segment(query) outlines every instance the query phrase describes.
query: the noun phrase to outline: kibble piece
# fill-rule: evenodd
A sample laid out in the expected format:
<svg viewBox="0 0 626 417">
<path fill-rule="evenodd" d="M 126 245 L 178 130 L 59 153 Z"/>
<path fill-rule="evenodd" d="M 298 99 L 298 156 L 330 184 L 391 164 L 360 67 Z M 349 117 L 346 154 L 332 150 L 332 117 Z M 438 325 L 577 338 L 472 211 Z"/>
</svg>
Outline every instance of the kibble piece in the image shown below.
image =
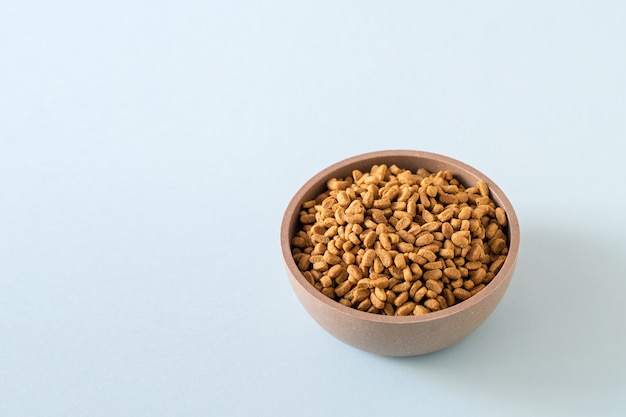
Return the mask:
<svg viewBox="0 0 626 417">
<path fill-rule="evenodd" d="M 323 261 L 314 262 L 312 266 L 314 270 L 320 271 L 323 272 L 328 270 L 328 266 L 327 262 Z"/>
<path fill-rule="evenodd" d="M 448 288 L 444 288 L 443 291 L 443 296 L 445 299 L 448 307 L 454 305 L 456 300 L 454 295 L 452 291 Z"/>
<path fill-rule="evenodd" d="M 483 282 L 485 280 L 487 273 L 487 271 L 483 268 L 482 267 L 474 271 L 470 274 L 470 279 L 477 285 Z"/>
<path fill-rule="evenodd" d="M 428 308 L 432 311 L 437 311 L 441 309 L 441 305 L 439 303 L 436 299 L 428 299 L 424 302 L 424 306 Z"/>
<path fill-rule="evenodd" d="M 357 288 L 354 292 L 352 298 L 352 302 L 353 304 L 362 302 L 364 300 L 369 297 L 369 296 L 371 292 L 368 288 Z"/>
<path fill-rule="evenodd" d="M 441 222 L 439 221 L 430 221 L 432 222 L 423 223 L 425 224 L 421 225 L 421 230 L 423 231 L 434 232 L 440 230 L 441 226 Z"/>
<path fill-rule="evenodd" d="M 373 291 L 371 294 L 370 292 L 370 300 L 372 305 L 378 309 L 383 309 L 385 305 L 384 301 L 379 299 Z"/>
<path fill-rule="evenodd" d="M 425 287 L 420 287 L 415 293 L 413 297 L 412 297 L 415 302 L 418 303 L 425 297 L 429 290 Z"/>
<path fill-rule="evenodd" d="M 467 260 L 471 262 L 481 260 L 484 253 L 482 246 L 478 244 L 474 243 L 475 244 L 472 244 L 470 249 L 466 255 Z"/>
<path fill-rule="evenodd" d="M 479 205 L 473 210 L 472 214 L 472 218 L 477 219 L 482 219 L 489 211 L 489 207 L 486 205 Z M 478 199 L 477 202 L 478 204 Z"/>
<path fill-rule="evenodd" d="M 407 217 L 403 217 L 397 222 L 395 226 L 396 230 L 404 230 L 408 228 L 410 226 L 411 222 L 411 218 Z"/>
<path fill-rule="evenodd" d="M 421 264 L 425 266 L 426 263 L 433 262 L 437 259 L 437 254 L 428 248 L 424 247 L 418 250 L 417 255 L 425 259 L 425 263 Z M 419 261 L 418 260 L 414 261 L 419 263 Z"/>
<path fill-rule="evenodd" d="M 410 297 L 408 291 L 403 291 L 405 292 L 400 292 L 396 297 L 393 302 L 396 307 L 400 307 L 400 306 L 405 304 L 409 299 Z"/>
<path fill-rule="evenodd" d="M 424 265 L 423 266 L 424 269 L 429 270 L 441 269 L 444 268 L 445 265 L 443 261 L 439 260 L 437 261 L 435 261 L 429 262 Z"/>
<path fill-rule="evenodd" d="M 489 194 L 489 189 L 487 185 L 483 180 L 479 180 L 476 185 L 482 197 L 487 197 Z"/>
<path fill-rule="evenodd" d="M 407 267 L 405 255 L 401 254 L 403 253 L 398 253 L 394 258 L 394 263 L 397 268 L 403 269 Z"/>
<path fill-rule="evenodd" d="M 468 246 L 469 244 L 469 232 L 463 231 L 452 233 L 451 240 L 457 247 L 464 248 Z"/>
<path fill-rule="evenodd" d="M 347 271 L 349 275 L 349 277 L 356 281 L 358 281 L 363 278 L 363 271 L 357 266 L 353 264 L 347 267 Z"/>
<path fill-rule="evenodd" d="M 468 206 L 467 206 L 465 207 L 464 207 L 460 210 L 458 215 L 458 219 L 463 220 L 467 220 L 471 218 L 472 214 L 472 208 Z"/>
<path fill-rule="evenodd" d="M 370 280 L 371 286 L 375 288 L 384 289 L 388 288 L 389 286 L 390 280 L 385 276 L 381 276 L 383 277 L 378 277 Z"/>
<path fill-rule="evenodd" d="M 423 275 L 423 271 L 420 266 L 419 263 L 411 263 L 409 267 L 410 270 L 414 279 L 418 279 L 422 277 Z"/>
<path fill-rule="evenodd" d="M 457 280 L 461 278 L 461 272 L 455 267 L 448 267 L 443 270 L 443 275 L 451 279 L 456 280 Z"/>
<path fill-rule="evenodd" d="M 489 272 L 493 273 L 497 273 L 504 263 L 505 259 L 506 261 L 506 256 L 502 255 L 501 255 L 491 264 L 489 268 Z"/>
<path fill-rule="evenodd" d="M 434 240 L 434 236 L 430 233 L 426 233 L 416 238 L 414 245 L 419 247 L 420 246 L 425 246 L 431 244 Z"/>
<path fill-rule="evenodd" d="M 506 215 L 503 209 L 499 207 L 495 208 L 495 213 L 496 219 L 499 225 L 503 227 L 507 226 L 508 222 L 507 221 Z"/>
<path fill-rule="evenodd" d="M 492 222 L 486 227 L 485 232 L 485 237 L 488 239 L 492 239 L 496 234 L 499 229 L 499 225 L 495 222 Z"/>
<path fill-rule="evenodd" d="M 328 270 L 328 276 L 334 279 L 342 275 L 344 269 L 341 265 L 337 264 L 336 264 Z"/>
<path fill-rule="evenodd" d="M 396 310 L 396 315 L 401 316 L 406 316 L 412 314 L 416 306 L 417 305 L 413 302 L 407 302 L 402 305 Z"/>
<path fill-rule="evenodd" d="M 382 247 L 376 250 L 375 249 L 375 253 L 378 257 L 383 265 L 388 268 L 389 267 L 393 264 L 393 259 L 390 254 L 387 250 Z"/>
<path fill-rule="evenodd" d="M 446 205 L 451 204 L 456 204 L 458 203 L 458 199 L 456 195 L 445 192 L 440 194 L 439 199 L 441 203 Z"/>
<path fill-rule="evenodd" d="M 292 239 L 291 243 L 293 247 L 298 248 L 305 248 L 306 246 L 306 241 L 305 237 L 300 236 L 296 236 Z"/>
<path fill-rule="evenodd" d="M 438 280 L 442 278 L 443 274 L 443 273 L 441 269 L 436 269 L 432 270 L 428 270 L 423 273 L 423 279 L 428 280 Z"/>
<path fill-rule="evenodd" d="M 506 246 L 506 242 L 503 240 L 505 239 L 497 238 L 491 243 L 490 247 L 492 252 L 492 253 L 499 254 Z"/>
<path fill-rule="evenodd" d="M 398 279 L 402 279 L 403 277 L 403 270 L 399 268 L 395 265 L 392 265 L 387 268 L 389 274 L 394 278 Z"/>
<path fill-rule="evenodd" d="M 312 285 L 316 284 L 315 283 L 315 279 L 312 274 L 311 271 L 304 271 L 303 274 L 304 278 Z"/>
<path fill-rule="evenodd" d="M 296 259 L 298 266 L 298 267 L 301 271 L 305 271 L 308 270 L 311 264 L 310 259 L 310 255 L 302 252 L 301 256 Z"/>
<path fill-rule="evenodd" d="M 413 312 L 414 315 L 421 315 L 426 314 L 431 312 L 429 309 L 422 305 L 416 305 L 416 306 Z"/>
<path fill-rule="evenodd" d="M 438 295 L 436 298 L 437 302 L 439 303 L 440 309 L 444 309 L 448 307 L 448 305 L 446 299 L 442 295 Z"/>
<path fill-rule="evenodd" d="M 471 280 L 467 280 L 463 282 L 463 288 L 469 291 L 473 289 L 475 286 L 474 282 Z"/>
<path fill-rule="evenodd" d="M 413 282 L 409 291 L 409 294 L 411 298 L 414 297 L 417 292 L 422 286 L 423 285 L 421 281 L 417 281 Z"/>
<path fill-rule="evenodd" d="M 370 249 L 366 250 L 363 256 L 361 263 L 362 267 L 368 268 L 369 267 L 373 265 L 374 261 L 376 258 L 376 253 L 373 249 Z"/>
<path fill-rule="evenodd" d="M 455 231 L 454 228 L 450 222 L 443 222 L 441 226 L 441 231 L 444 236 L 446 239 L 450 239 L 452 235 Z"/>
<path fill-rule="evenodd" d="M 477 269 L 481 268 L 483 264 L 482 263 L 481 261 L 472 261 L 465 263 L 464 266 L 469 271 L 477 270 Z"/>
<path fill-rule="evenodd" d="M 352 303 L 348 300 L 344 298 L 340 298 L 338 301 L 338 302 L 347 307 L 352 307 Z"/>
<path fill-rule="evenodd" d="M 329 286 L 330 287 L 323 287 L 320 291 L 329 298 L 334 299 L 336 298 L 335 290 L 334 288 Z"/>
<path fill-rule="evenodd" d="M 351 282 L 346 280 L 335 288 L 335 293 L 338 297 L 342 297 L 343 296 L 351 290 L 352 284 Z"/>
<path fill-rule="evenodd" d="M 386 250 L 391 250 L 392 248 L 391 240 L 390 239 L 388 233 L 384 232 L 377 237 L 380 243 L 380 245 Z"/>
<path fill-rule="evenodd" d="M 357 309 L 363 311 L 368 311 L 371 306 L 372 308 L 372 304 L 369 297 L 363 300 L 358 304 Z"/>
<path fill-rule="evenodd" d="M 414 250 L 414 246 L 412 244 L 404 242 L 398 242 L 397 244 L 397 248 L 399 252 L 405 253 L 409 253 L 413 251 Z"/>
<path fill-rule="evenodd" d="M 383 288 L 377 287 L 375 287 L 373 292 L 376 297 L 380 300 L 383 301 L 387 301 L 387 297 L 386 292 Z"/>
<path fill-rule="evenodd" d="M 468 291 L 462 288 L 455 288 L 453 291 L 453 295 L 458 299 L 462 301 L 467 299 L 471 297 L 471 293 Z"/>
<path fill-rule="evenodd" d="M 365 234 L 362 240 L 363 245 L 367 248 L 371 248 L 374 244 L 376 241 L 378 237 L 374 230 L 368 230 Z"/>
<path fill-rule="evenodd" d="M 341 259 L 340 257 L 336 255 L 331 253 L 330 251 L 326 251 L 323 256 L 324 261 L 329 264 L 332 265 L 337 265 L 341 263 Z"/>
<path fill-rule="evenodd" d="M 483 290 L 485 286 L 485 284 L 481 284 L 476 286 L 470 291 L 470 293 L 472 296 L 477 294 L 479 292 Z"/>
<path fill-rule="evenodd" d="M 442 211 L 437 215 L 437 219 L 442 222 L 446 222 L 452 219 L 454 215 L 454 210 L 450 208 L 449 208 Z"/>
<path fill-rule="evenodd" d="M 412 271 L 410 267 L 406 266 L 402 271 L 403 277 L 405 281 L 409 282 L 413 281 L 416 277 L 414 276 Z"/>
<path fill-rule="evenodd" d="M 444 287 L 441 281 L 436 280 L 432 279 L 428 279 L 425 284 L 426 288 L 427 288 L 433 291 L 437 294 L 440 294 L 443 290 Z"/>
</svg>

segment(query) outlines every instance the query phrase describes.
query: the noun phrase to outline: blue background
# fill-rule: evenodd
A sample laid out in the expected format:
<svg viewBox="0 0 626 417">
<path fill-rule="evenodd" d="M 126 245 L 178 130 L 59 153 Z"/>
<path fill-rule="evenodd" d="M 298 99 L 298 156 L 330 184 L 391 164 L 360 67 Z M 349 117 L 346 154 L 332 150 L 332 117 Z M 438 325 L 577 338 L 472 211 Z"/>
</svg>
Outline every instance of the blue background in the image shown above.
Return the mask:
<svg viewBox="0 0 626 417">
<path fill-rule="evenodd" d="M 626 66 L 626 7 L 619 1 L 475 1 L 471 2 L 345 1 L 19 1 L 0 2 L 0 416 L 312 416 L 331 415 L 622 416 L 626 411 L 625 206 Z M 513 281 L 497 310 L 475 333 L 449 349 L 415 358 L 385 358 L 358 351 L 329 336 L 305 312 L 290 289 L 279 252 L 278 229 L 288 200 L 309 177 L 333 162 L 367 151 L 396 148 L 426 150 L 460 159 L 490 176 L 507 194 L 516 208 L 522 230 L 521 252 Z"/>
</svg>

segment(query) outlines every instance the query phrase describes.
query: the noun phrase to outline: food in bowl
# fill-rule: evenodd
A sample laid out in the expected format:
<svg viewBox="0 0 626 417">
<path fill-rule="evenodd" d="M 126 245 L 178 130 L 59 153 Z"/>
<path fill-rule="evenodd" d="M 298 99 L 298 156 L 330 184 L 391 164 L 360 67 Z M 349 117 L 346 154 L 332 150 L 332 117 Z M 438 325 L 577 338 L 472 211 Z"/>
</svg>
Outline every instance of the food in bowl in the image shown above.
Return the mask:
<svg viewBox="0 0 626 417">
<path fill-rule="evenodd" d="M 302 203 L 299 214 L 300 227 L 291 240 L 291 254 L 299 269 L 308 282 L 326 296 L 345 306 L 365 312 L 393 316 L 421 315 L 442 310 L 462 302 L 479 293 L 492 281 L 506 260 L 509 248 L 506 230 L 508 223 L 506 212 L 491 198 L 488 184 L 482 179 L 467 187 L 448 169 L 431 172 L 424 168 L 411 170 L 394 164 L 377 163 L 364 170 L 354 169 L 349 176 L 327 179 L 325 189 L 315 197 Z"/>
</svg>

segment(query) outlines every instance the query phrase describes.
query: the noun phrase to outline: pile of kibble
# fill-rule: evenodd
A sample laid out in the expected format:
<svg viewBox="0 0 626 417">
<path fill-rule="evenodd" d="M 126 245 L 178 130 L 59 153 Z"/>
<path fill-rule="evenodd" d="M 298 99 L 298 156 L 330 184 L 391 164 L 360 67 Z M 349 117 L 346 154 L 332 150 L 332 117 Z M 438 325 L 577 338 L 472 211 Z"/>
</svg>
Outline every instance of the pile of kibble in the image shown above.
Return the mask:
<svg viewBox="0 0 626 417">
<path fill-rule="evenodd" d="M 300 228 L 291 241 L 293 258 L 305 278 L 322 293 L 346 306 L 372 313 L 403 316 L 423 314 L 444 309 L 467 299 L 481 291 L 494 277 L 504 263 L 508 250 L 506 213 L 491 200 L 488 185 L 483 180 L 466 189 L 449 171 L 430 172 L 424 169 L 414 171 L 382 164 L 372 166 L 369 172 L 355 170 L 347 178 L 333 178 L 327 182 L 327 190 L 314 199 L 303 203 L 300 213 Z"/>
</svg>

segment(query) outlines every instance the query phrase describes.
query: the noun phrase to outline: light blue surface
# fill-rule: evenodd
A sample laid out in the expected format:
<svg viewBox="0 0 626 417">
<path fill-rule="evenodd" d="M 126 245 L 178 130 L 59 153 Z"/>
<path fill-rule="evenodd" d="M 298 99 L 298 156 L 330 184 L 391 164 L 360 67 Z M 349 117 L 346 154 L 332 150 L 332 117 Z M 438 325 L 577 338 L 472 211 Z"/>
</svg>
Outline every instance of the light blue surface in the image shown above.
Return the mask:
<svg viewBox="0 0 626 417">
<path fill-rule="evenodd" d="M 0 416 L 380 416 L 384 415 L 475 416 L 622 416 L 626 414 L 625 202 L 626 74 L 626 8 L 622 2 L 370 2 L 101 1 L 1 1 L 0 6 Z M 471 164 L 490 177 L 507 193 L 517 210 L 523 233 L 517 272 L 499 308 L 474 334 L 449 349 L 422 357 L 398 359 L 379 357 L 353 349 L 330 337 L 308 317 L 288 286 L 278 246 L 279 223 L 288 200 L 309 177 L 332 162 L 364 152 L 394 148 L 417 149 L 445 154 Z"/>
</svg>

